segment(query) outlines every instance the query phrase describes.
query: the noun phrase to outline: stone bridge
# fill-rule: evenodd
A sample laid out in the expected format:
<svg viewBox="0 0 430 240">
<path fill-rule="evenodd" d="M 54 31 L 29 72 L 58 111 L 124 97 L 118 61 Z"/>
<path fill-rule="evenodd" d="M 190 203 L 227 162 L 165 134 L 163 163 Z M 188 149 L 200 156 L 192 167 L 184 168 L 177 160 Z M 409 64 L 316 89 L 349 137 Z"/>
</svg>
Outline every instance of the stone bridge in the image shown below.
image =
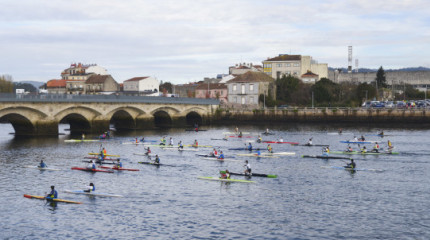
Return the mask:
<svg viewBox="0 0 430 240">
<path fill-rule="evenodd" d="M 70 123 L 70 132 L 100 133 L 107 131 L 112 123 L 117 130 L 126 129 L 151 129 L 155 127 L 182 127 L 196 123 L 202 125 L 209 123 L 219 104 L 219 100 L 211 99 L 204 99 L 161 97 L 135 97 L 125 96 L 53 95 L 4 95 L 0 96 L 0 122 L 10 122 L 15 130 L 15 135 L 58 135 L 58 123 Z"/>
</svg>

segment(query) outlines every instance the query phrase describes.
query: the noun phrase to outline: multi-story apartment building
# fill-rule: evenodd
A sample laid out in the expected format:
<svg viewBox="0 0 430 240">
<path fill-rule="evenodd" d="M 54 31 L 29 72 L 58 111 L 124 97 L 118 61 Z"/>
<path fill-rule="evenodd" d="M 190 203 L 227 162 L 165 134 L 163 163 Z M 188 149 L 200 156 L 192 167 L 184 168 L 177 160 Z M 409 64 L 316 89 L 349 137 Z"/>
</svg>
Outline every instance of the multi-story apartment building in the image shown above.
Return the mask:
<svg viewBox="0 0 430 240">
<path fill-rule="evenodd" d="M 302 79 L 302 75 L 310 72 L 318 76 L 317 80 L 328 77 L 328 64 L 324 63 L 318 63 L 312 59 L 312 57 L 308 56 L 282 54 L 278 56 L 273 58 L 269 58 L 263 62 L 263 72 L 275 79 L 281 78 L 284 75 L 290 75 Z"/>
<path fill-rule="evenodd" d="M 225 84 L 219 83 L 201 83 L 195 90 L 195 97 L 198 98 L 212 98 L 220 100 L 221 103 L 227 103 L 228 101 L 228 97 L 227 99 L 228 94 L 227 87 Z"/>
<path fill-rule="evenodd" d="M 73 63 L 70 67 L 62 71 L 61 75 L 62 79 L 66 79 L 66 93 L 71 94 L 81 94 L 85 93 L 85 88 L 84 88 L 86 80 L 90 78 L 93 75 L 108 75 L 107 70 L 95 64 L 91 64 Z"/>
</svg>

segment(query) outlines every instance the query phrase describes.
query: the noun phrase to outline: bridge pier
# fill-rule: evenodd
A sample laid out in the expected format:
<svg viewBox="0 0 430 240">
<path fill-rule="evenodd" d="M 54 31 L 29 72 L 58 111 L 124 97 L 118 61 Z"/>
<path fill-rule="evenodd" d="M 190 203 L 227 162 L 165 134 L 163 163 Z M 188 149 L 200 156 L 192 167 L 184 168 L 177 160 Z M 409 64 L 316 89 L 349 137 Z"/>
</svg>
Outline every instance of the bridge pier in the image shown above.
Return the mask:
<svg viewBox="0 0 430 240">
<path fill-rule="evenodd" d="M 96 134 L 100 134 L 108 131 L 110 126 L 110 124 L 109 120 L 93 120 L 91 123 L 91 127 L 90 132 Z"/>
<path fill-rule="evenodd" d="M 154 120 L 155 122 L 155 120 L 153 116 L 147 116 L 145 117 L 137 117 L 135 120 L 136 125 L 136 129 L 153 129 L 155 126 Z"/>
</svg>

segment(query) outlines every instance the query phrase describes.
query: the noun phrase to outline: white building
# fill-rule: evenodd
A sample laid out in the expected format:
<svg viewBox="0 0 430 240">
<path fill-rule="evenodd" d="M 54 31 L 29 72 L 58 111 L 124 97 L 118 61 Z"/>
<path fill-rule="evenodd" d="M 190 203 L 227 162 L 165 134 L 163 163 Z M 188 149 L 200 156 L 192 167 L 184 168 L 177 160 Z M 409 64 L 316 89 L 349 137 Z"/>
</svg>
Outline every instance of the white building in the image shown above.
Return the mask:
<svg viewBox="0 0 430 240">
<path fill-rule="evenodd" d="M 159 82 L 156 78 L 152 77 L 136 77 L 124 81 L 123 84 L 123 89 L 124 93 L 129 94 L 137 95 L 154 96 L 158 96 L 159 94 Z"/>
</svg>

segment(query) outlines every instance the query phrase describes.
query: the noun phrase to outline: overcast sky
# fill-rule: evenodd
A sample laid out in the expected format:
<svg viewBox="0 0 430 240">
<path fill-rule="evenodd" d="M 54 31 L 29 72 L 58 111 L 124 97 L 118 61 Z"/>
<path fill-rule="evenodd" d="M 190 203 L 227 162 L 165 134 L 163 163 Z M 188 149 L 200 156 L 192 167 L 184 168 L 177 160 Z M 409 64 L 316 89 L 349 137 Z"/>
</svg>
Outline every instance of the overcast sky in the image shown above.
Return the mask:
<svg viewBox="0 0 430 240">
<path fill-rule="evenodd" d="M 228 73 L 228 67 L 240 62 L 259 64 L 268 57 L 274 57 L 281 53 L 307 55 L 321 63 L 328 63 L 329 67 L 348 67 L 348 46 L 353 45 L 353 59 L 359 59 L 359 67 L 376 68 L 383 65 L 384 69 L 421 66 L 430 67 L 430 0 L 356 0 L 352 1 L 316 0 L 227 0 L 76 0 L 72 1 L 44 0 L 0 0 L 0 75 L 9 74 L 16 81 L 28 80 L 45 81 L 60 77 L 60 72 L 75 62 L 95 63 L 105 68 L 119 82 L 138 76 L 154 76 L 161 80 L 177 84 L 200 80 L 204 77 L 214 77 L 220 73 Z"/>
</svg>

